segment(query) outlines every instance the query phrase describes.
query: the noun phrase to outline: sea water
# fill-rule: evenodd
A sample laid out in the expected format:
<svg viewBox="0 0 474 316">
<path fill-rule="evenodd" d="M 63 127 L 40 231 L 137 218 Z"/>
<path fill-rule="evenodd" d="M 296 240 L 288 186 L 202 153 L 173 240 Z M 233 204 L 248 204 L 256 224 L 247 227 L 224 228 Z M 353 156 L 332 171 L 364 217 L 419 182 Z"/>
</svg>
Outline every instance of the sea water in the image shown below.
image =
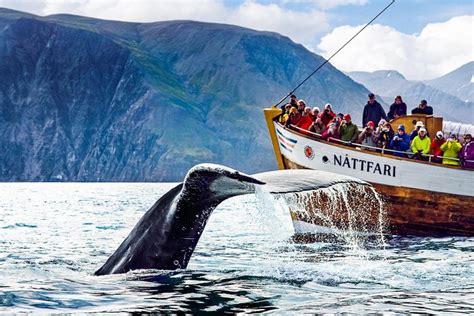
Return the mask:
<svg viewBox="0 0 474 316">
<path fill-rule="evenodd" d="M 187 269 L 180 271 L 138 271 L 127 274 L 97 277 L 93 274 L 115 250 L 139 219 L 173 184 L 84 183 L 5 183 L 0 186 L 0 313 L 34 312 L 38 313 L 89 312 L 200 312 L 269 312 L 292 313 L 325 312 L 331 313 L 352 312 L 474 313 L 474 238 L 404 238 L 393 236 L 371 244 L 353 244 L 342 239 L 301 244 L 292 241 L 293 229 L 287 207 L 263 192 L 226 201 L 213 212 Z"/>
</svg>

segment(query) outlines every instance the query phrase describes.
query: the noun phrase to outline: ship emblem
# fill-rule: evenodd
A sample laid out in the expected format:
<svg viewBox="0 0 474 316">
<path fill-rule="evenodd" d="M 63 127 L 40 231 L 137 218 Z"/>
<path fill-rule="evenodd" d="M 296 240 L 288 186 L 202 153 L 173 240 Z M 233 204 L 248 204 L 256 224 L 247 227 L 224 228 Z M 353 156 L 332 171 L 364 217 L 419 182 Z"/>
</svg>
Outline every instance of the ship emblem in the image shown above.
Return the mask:
<svg viewBox="0 0 474 316">
<path fill-rule="evenodd" d="M 314 152 L 311 146 L 307 145 L 304 148 L 304 152 L 306 157 L 311 160 L 314 158 Z"/>
</svg>

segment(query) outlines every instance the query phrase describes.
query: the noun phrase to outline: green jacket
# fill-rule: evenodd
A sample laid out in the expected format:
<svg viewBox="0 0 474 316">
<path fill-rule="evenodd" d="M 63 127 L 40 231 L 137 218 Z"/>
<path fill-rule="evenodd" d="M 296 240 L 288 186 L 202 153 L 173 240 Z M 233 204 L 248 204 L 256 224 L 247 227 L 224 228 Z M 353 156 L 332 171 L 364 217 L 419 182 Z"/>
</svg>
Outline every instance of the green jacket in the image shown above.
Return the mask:
<svg viewBox="0 0 474 316">
<path fill-rule="evenodd" d="M 461 145 L 457 140 L 453 140 L 451 141 L 446 141 L 442 146 L 441 144 L 440 148 L 443 152 L 443 157 L 454 158 L 460 158 L 458 157 L 459 151 L 460 151 L 462 146 Z M 458 160 L 444 159 L 443 159 L 442 163 L 445 164 L 450 165 L 454 165 L 456 166 L 460 164 Z"/>
<path fill-rule="evenodd" d="M 427 136 L 424 137 L 424 139 L 421 139 L 418 135 L 412 140 L 411 149 L 413 153 L 418 153 L 421 149 L 423 154 L 429 154 L 430 152 L 431 139 Z"/>
<path fill-rule="evenodd" d="M 340 127 L 339 133 L 341 136 L 341 140 L 343 141 L 347 141 L 356 142 L 358 135 L 358 129 L 357 125 L 356 125 L 351 122 L 350 124 L 342 124 Z"/>
</svg>

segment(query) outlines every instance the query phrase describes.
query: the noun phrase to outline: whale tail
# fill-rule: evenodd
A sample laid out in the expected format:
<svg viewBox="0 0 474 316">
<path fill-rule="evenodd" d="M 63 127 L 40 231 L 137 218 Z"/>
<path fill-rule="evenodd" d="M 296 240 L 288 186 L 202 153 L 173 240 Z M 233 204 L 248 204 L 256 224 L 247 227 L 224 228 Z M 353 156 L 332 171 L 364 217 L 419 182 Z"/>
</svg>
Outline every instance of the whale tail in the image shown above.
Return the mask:
<svg viewBox="0 0 474 316">
<path fill-rule="evenodd" d="M 192 254 L 210 216 L 215 207 L 228 198 L 241 195 L 254 193 L 257 185 L 265 185 L 268 192 L 275 194 L 282 194 L 308 191 L 330 186 L 339 183 L 355 183 L 363 185 L 368 183 L 350 177 L 342 176 L 320 171 L 308 170 L 290 170 L 276 171 L 257 174 L 251 176 L 223 166 L 211 164 L 202 164 L 194 167 L 188 171 L 184 181 L 163 195 L 143 216 L 115 252 L 95 274 L 100 275 L 122 273 L 137 269 L 158 269 L 173 270 L 186 268 Z"/>
</svg>

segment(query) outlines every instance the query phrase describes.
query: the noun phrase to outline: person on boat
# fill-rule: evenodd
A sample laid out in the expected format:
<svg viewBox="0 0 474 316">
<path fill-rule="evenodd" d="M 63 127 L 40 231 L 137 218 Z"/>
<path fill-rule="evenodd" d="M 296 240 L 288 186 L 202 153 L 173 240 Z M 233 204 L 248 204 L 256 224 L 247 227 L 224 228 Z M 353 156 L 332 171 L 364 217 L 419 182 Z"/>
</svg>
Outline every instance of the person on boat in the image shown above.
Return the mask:
<svg viewBox="0 0 474 316">
<path fill-rule="evenodd" d="M 363 144 L 361 145 L 373 147 L 375 148 L 370 148 L 362 147 L 362 149 L 373 151 L 375 151 L 375 150 L 377 139 L 374 135 L 374 131 L 375 125 L 373 121 L 369 121 L 366 125 L 366 126 L 363 130 L 358 137 L 358 143 Z"/>
<path fill-rule="evenodd" d="M 391 149 L 391 145 L 390 145 L 395 133 L 392 127 L 391 128 L 391 124 L 386 122 L 381 129 L 380 133 L 377 136 L 377 145 L 379 148 L 386 149 Z"/>
<path fill-rule="evenodd" d="M 285 124 L 285 123 L 288 119 L 291 107 L 293 107 L 289 103 L 284 106 L 282 114 L 279 117 L 279 121 L 281 124 Z"/>
<path fill-rule="evenodd" d="M 459 157 L 460 157 L 461 163 L 462 168 L 470 169 L 474 169 L 474 143 L 472 142 L 472 138 L 471 134 L 466 134 L 464 137 L 464 142 L 461 149 Z"/>
<path fill-rule="evenodd" d="M 406 154 L 400 153 L 399 152 L 406 152 L 410 147 L 410 137 L 409 135 L 405 133 L 405 127 L 402 123 L 398 126 L 398 130 L 397 133 L 393 138 L 390 143 L 390 148 L 398 152 L 395 152 L 394 155 L 400 157 L 406 157 Z"/>
<path fill-rule="evenodd" d="M 424 123 L 421 121 L 416 121 L 415 127 L 413 131 L 412 131 L 410 135 L 410 139 L 411 141 L 417 136 L 420 129 L 420 128 L 424 127 Z"/>
<path fill-rule="evenodd" d="M 358 136 L 358 127 L 354 124 L 352 123 L 350 114 L 345 114 L 343 118 L 342 123 L 339 127 L 339 135 L 341 136 L 341 140 L 349 143 L 349 145 L 357 140 Z"/>
<path fill-rule="evenodd" d="M 440 147 L 446 142 L 442 131 L 438 131 L 435 138 L 433 139 L 430 147 L 431 153 L 434 157 L 432 159 L 433 162 L 437 162 L 440 163 L 441 161 L 441 157 L 443 156 L 443 152 Z"/>
<path fill-rule="evenodd" d="M 291 105 L 293 107 L 297 109 L 298 109 L 298 101 L 296 95 L 292 94 L 290 97 L 290 102 L 289 102 Z"/>
<path fill-rule="evenodd" d="M 313 120 L 311 108 L 307 107 L 306 107 L 301 117 L 301 118 L 296 125 L 298 127 L 305 130 L 309 130 L 310 126 L 313 124 Z"/>
<path fill-rule="evenodd" d="M 389 120 L 392 120 L 399 117 L 404 116 L 407 114 L 407 106 L 403 101 L 401 96 L 396 96 L 396 97 L 393 104 L 391 105 L 388 113 L 387 116 Z"/>
<path fill-rule="evenodd" d="M 427 135 L 427 131 L 425 127 L 421 127 L 418 132 L 418 134 L 413 140 L 411 144 L 411 149 L 414 154 L 415 154 L 414 158 L 418 160 L 426 160 L 428 159 L 422 155 L 428 155 L 430 151 L 431 140 Z"/>
<path fill-rule="evenodd" d="M 458 157 L 460 151 L 462 147 L 458 140 L 457 141 L 456 136 L 455 134 L 451 134 L 444 144 L 440 146 L 440 148 L 443 152 L 443 159 L 442 164 L 449 165 L 459 166 L 460 164 Z M 449 159 L 451 158 L 456 158 L 454 159 Z"/>
<path fill-rule="evenodd" d="M 379 122 L 382 118 L 386 120 L 387 120 L 387 117 L 385 112 L 382 106 L 375 100 L 375 96 L 372 92 L 368 96 L 368 101 L 366 105 L 364 106 L 363 115 L 363 126 L 367 126 L 365 125 L 370 121 L 375 122 Z"/>
<path fill-rule="evenodd" d="M 421 100 L 420 104 L 410 112 L 413 114 L 418 114 L 433 115 L 433 109 L 430 105 L 429 107 L 426 100 Z"/>
<path fill-rule="evenodd" d="M 314 133 L 321 134 L 326 130 L 326 127 L 322 121 L 321 118 L 317 118 L 312 125 L 311 125 L 309 130 Z"/>
<path fill-rule="evenodd" d="M 320 113 L 320 108 L 318 107 L 313 107 L 312 111 L 313 121 L 315 121 L 318 117 Z"/>
<path fill-rule="evenodd" d="M 328 124 L 327 129 L 323 132 L 321 136 L 324 140 L 328 140 L 331 136 L 331 138 L 340 139 L 339 128 L 341 122 L 340 118 L 336 116 L 332 121 L 332 122 Z"/>
<path fill-rule="evenodd" d="M 285 124 L 286 126 L 293 125 L 297 125 L 302 116 L 301 115 L 297 110 L 296 108 L 292 107 L 291 106 L 290 112 Z"/>
<path fill-rule="evenodd" d="M 332 121 L 336 116 L 337 115 L 333 112 L 332 107 L 330 103 L 327 103 L 324 108 L 324 111 L 319 114 L 319 119 L 320 117 L 322 121 L 325 126 L 329 126 L 327 125 L 332 122 Z"/>
<path fill-rule="evenodd" d="M 303 113 L 306 107 L 306 104 L 304 100 L 300 99 L 298 102 L 298 111 L 302 116 L 303 114 Z"/>
</svg>

